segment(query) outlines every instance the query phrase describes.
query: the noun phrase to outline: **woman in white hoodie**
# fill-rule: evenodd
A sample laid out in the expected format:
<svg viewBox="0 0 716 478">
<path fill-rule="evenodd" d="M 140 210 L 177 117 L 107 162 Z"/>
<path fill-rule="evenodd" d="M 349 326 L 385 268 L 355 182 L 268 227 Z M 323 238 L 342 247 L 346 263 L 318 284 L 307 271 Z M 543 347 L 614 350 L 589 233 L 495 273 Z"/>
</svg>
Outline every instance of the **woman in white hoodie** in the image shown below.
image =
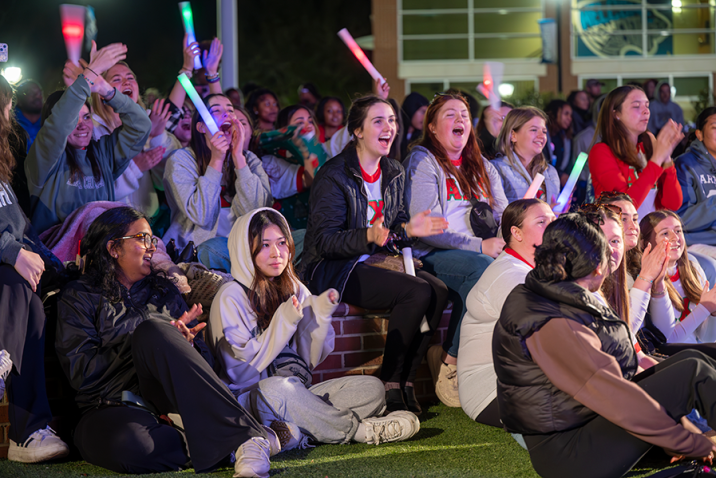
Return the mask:
<svg viewBox="0 0 716 478">
<path fill-rule="evenodd" d="M 288 223 L 278 212 L 270 208 L 260 208 L 237 219 L 230 233 L 228 243 L 231 260 L 231 274 L 237 280 L 223 285 L 215 297 L 210 313 L 209 342 L 213 347 L 220 364 L 219 375 L 242 404 L 261 422 L 273 427 L 279 435 L 283 450 L 306 444 L 306 437 L 321 443 L 347 443 L 353 441 L 376 444 L 407 439 L 419 431 L 419 421 L 415 415 L 407 411 L 394 412 L 382 418 L 373 418 L 385 411 L 384 388 L 380 380 L 371 376 L 353 376 L 334 379 L 312 385 L 311 371 L 333 351 L 335 334 L 330 320 L 338 302 L 338 292 L 331 288 L 319 296 L 312 296 L 293 271 L 292 261 L 295 250 Z"/>
</svg>

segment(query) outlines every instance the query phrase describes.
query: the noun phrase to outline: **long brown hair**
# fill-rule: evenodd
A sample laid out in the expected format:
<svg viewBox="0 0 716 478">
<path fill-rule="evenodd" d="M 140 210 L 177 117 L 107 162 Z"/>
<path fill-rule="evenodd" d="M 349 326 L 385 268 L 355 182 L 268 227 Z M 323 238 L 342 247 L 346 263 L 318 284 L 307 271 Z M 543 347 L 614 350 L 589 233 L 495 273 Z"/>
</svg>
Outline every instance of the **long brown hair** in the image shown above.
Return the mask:
<svg viewBox="0 0 716 478">
<path fill-rule="evenodd" d="M 198 111 L 195 111 L 192 118 L 191 129 L 191 136 L 189 145 L 194 152 L 200 175 L 203 176 L 206 172 L 211 159 L 211 150 L 206 141 L 204 134 L 197 130 L 197 123 L 205 123 Z M 226 153 L 225 159 L 223 163 L 222 177 L 226 180 L 226 194 L 232 198 L 236 193 L 236 189 L 235 185 L 236 179 L 236 174 L 233 161 L 231 157 L 231 148 L 229 148 Z M 203 99 L 205 105 L 209 110 L 209 99 L 216 97 L 223 97 L 230 101 L 229 98 L 222 94 L 211 94 Z M 246 116 L 246 109 L 240 109 Z"/>
<path fill-rule="evenodd" d="M 487 198 L 491 206 L 494 206 L 494 198 L 492 194 L 490 179 L 487 173 L 476 137 L 472 127 L 472 120 L 471 116 L 464 126 L 465 130 L 468 134 L 468 139 L 462 153 L 462 164 L 459 169 L 451 163 L 445 150 L 429 127 L 437 122 L 437 115 L 444 105 L 451 100 L 457 100 L 464 104 L 470 114 L 469 104 L 463 96 L 451 94 L 443 94 L 435 97 L 428 107 L 425 116 L 423 126 L 423 136 L 418 144 L 427 149 L 433 154 L 446 176 L 452 176 L 456 178 L 462 191 L 470 197 L 478 197 L 483 196 Z"/>
<path fill-rule="evenodd" d="M 630 144 L 628 131 L 624 124 L 616 118 L 616 114 L 620 113 L 627 96 L 634 90 L 644 91 L 639 87 L 634 85 L 626 85 L 614 89 L 608 93 L 600 109 L 595 133 L 595 137 L 601 137 L 601 141 L 608 146 L 613 154 L 620 160 L 640 172 L 646 167 L 646 162 L 640 159 L 635 145 Z M 645 132 L 638 136 L 638 141 L 643 144 L 646 161 L 650 159 L 653 153 L 653 147 L 649 134 Z"/>
<path fill-rule="evenodd" d="M 92 93 L 91 108 L 93 113 L 98 115 L 103 120 L 110 132 L 111 132 L 122 125 L 121 121 L 117 119 L 111 106 L 103 102 L 102 98 L 96 93 Z M 110 69 L 119 64 L 124 66 L 128 69 L 134 77 L 138 84 L 137 76 L 125 61 L 119 61 L 100 75 L 107 81 Z M 137 103 L 144 109 L 146 109 L 141 95 L 139 95 Z M 121 94 L 121 92 L 117 90 L 117 94 Z"/>
<path fill-rule="evenodd" d="M 16 162 L 11 145 L 11 139 L 16 144 L 20 144 L 14 125 L 13 112 L 11 108 L 10 119 L 6 119 L 2 113 L 7 106 L 12 102 L 14 92 L 8 81 L 0 74 L 0 181 L 11 183 L 13 172 Z"/>
<path fill-rule="evenodd" d="M 685 293 L 690 302 L 695 305 L 699 303 L 703 289 L 702 285 L 699 282 L 697 274 L 688 257 L 686 246 L 684 251 L 677 261 L 677 268 L 682 286 Z M 657 247 L 656 240 L 656 227 L 664 220 L 670 217 L 677 219 L 683 228 L 683 224 L 679 216 L 670 210 L 659 210 L 651 213 L 644 217 L 640 222 L 640 245 L 643 250 L 647 243 L 651 243 L 652 249 Z M 673 306 L 680 312 L 684 311 L 683 299 L 676 290 L 670 280 L 665 280 L 667 290 Z"/>
<path fill-rule="evenodd" d="M 270 324 L 273 316 L 280 305 L 291 298 L 297 291 L 299 280 L 294 270 L 292 263 L 295 253 L 295 247 L 290 230 L 285 220 L 278 212 L 271 210 L 262 210 L 254 215 L 249 224 L 248 239 L 251 250 L 251 255 L 254 268 L 254 279 L 248 294 L 251 306 L 256 314 L 259 328 L 264 331 Z M 271 225 L 278 226 L 286 241 L 289 249 L 288 265 L 278 277 L 270 278 L 263 274 L 256 263 L 256 257 L 261 250 L 264 230 Z"/>
<path fill-rule="evenodd" d="M 512 167 L 519 174 L 530 184 L 537 173 L 542 174 L 548 168 L 548 163 L 542 151 L 532 159 L 526 168 L 531 177 L 527 178 L 517 166 L 515 162 L 515 155 L 514 148 L 511 137 L 513 131 L 518 131 L 529 121 L 536 117 L 541 117 L 547 124 L 548 118 L 540 109 L 530 106 L 523 106 L 511 110 L 506 116 L 496 142 L 496 148 L 497 152 L 505 156 Z M 546 185 L 543 183 L 541 188 L 546 192 Z"/>
<path fill-rule="evenodd" d="M 641 244 L 637 240 L 637 245 L 625 253 L 627 272 L 635 281 L 641 269 L 641 262 L 642 252 Z M 610 205 L 620 201 L 625 201 L 633 204 L 633 201 L 629 195 L 625 193 L 617 191 L 603 191 L 597 201 L 597 203 Z"/>
</svg>

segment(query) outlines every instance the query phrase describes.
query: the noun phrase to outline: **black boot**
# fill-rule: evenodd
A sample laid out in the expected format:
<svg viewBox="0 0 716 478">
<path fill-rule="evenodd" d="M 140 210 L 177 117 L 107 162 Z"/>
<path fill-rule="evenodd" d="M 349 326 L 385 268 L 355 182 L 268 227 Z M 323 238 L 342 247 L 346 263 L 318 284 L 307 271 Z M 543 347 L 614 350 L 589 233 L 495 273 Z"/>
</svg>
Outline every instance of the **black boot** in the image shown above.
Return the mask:
<svg viewBox="0 0 716 478">
<path fill-rule="evenodd" d="M 415 415 L 419 415 L 422 413 L 422 409 L 417 399 L 415 394 L 414 387 L 410 386 L 405 386 L 403 390 L 403 397 L 409 411 L 414 413 Z"/>
<path fill-rule="evenodd" d="M 397 411 L 407 411 L 408 409 L 404 400 L 402 390 L 398 389 L 391 389 L 386 391 L 385 399 L 386 401 L 386 413 Z"/>
</svg>

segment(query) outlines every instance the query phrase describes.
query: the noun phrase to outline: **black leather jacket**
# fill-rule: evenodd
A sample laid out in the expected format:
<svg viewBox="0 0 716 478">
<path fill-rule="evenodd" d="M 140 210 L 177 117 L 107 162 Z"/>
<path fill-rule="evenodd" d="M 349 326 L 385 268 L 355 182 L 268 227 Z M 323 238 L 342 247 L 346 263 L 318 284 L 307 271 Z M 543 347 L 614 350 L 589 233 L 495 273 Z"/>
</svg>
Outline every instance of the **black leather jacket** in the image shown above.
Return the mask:
<svg viewBox="0 0 716 478">
<path fill-rule="evenodd" d="M 319 294 L 330 288 L 334 288 L 342 294 L 348 277 L 362 254 L 374 254 L 379 248 L 367 240 L 368 221 L 367 217 L 368 199 L 364 189 L 360 166 L 355 147 L 348 146 L 343 152 L 324 164 L 315 177 L 310 196 L 310 214 L 305 239 L 301 276 L 313 294 Z M 381 187 L 384 204 L 384 226 L 398 233 L 409 220 L 404 204 L 404 193 L 405 171 L 397 161 L 384 157 L 379 161 L 382 173 Z"/>
<path fill-rule="evenodd" d="M 138 325 L 149 318 L 170 321 L 179 318 L 188 308 L 176 287 L 167 279 L 157 278 L 155 287 L 148 278 L 136 283 L 129 290 L 123 288 L 123 300 L 113 303 L 103 296 L 100 289 L 91 285 L 84 277 L 68 284 L 62 293 L 59 305 L 57 330 L 55 346 L 61 365 L 71 384 L 78 392 L 76 401 L 83 412 L 98 406 L 105 400 L 121 402 L 121 391 L 127 390 L 141 396 L 131 353 L 131 335 Z M 207 347 L 200 337 L 195 337 L 194 347 L 213 365 L 213 361 Z M 197 324 L 189 324 L 190 328 Z"/>
</svg>

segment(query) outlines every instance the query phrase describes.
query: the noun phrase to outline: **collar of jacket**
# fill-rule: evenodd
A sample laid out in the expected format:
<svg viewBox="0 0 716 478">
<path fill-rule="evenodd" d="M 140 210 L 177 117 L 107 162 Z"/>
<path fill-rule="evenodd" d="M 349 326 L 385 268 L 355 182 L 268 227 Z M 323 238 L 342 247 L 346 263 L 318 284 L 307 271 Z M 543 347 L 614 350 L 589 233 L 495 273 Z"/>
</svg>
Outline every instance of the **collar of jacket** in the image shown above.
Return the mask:
<svg viewBox="0 0 716 478">
<path fill-rule="evenodd" d="M 397 169 L 387 157 L 383 156 L 380 161 L 380 165 L 382 176 L 382 183 L 381 188 L 384 192 L 386 188 L 395 178 L 399 177 L 402 173 L 398 167 Z M 359 160 L 357 154 L 357 149 L 354 147 L 348 150 L 345 162 L 346 173 L 351 177 L 357 178 L 356 179 L 362 186 L 363 182 Z"/>
</svg>

